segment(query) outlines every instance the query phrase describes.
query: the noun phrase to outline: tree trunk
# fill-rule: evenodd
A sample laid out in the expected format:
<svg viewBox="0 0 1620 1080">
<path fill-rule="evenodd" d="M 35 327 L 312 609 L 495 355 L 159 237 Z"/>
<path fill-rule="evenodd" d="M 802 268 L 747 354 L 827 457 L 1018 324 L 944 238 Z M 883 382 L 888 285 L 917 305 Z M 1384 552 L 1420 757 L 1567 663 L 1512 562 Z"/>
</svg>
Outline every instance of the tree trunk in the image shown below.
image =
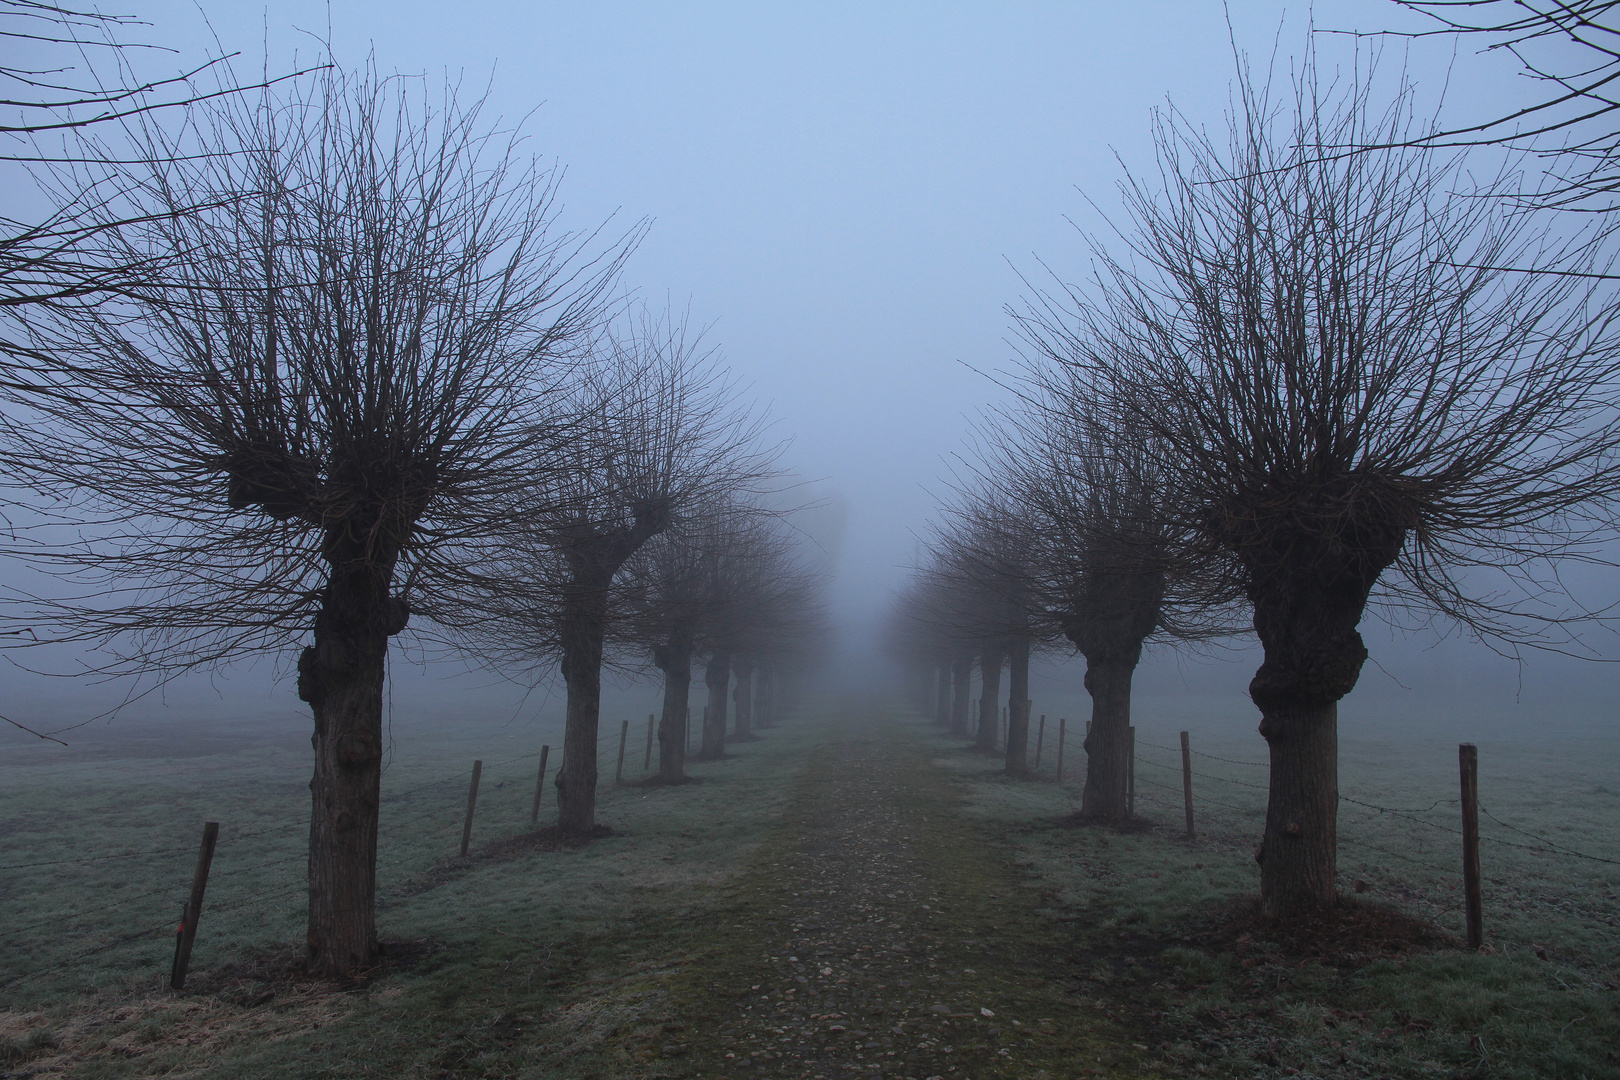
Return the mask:
<svg viewBox="0 0 1620 1080">
<path fill-rule="evenodd" d="M 1108 822 L 1121 822 L 1127 819 L 1127 780 L 1130 750 L 1128 733 L 1131 721 L 1131 687 L 1136 660 L 1118 655 L 1088 662 L 1084 685 L 1092 698 L 1091 725 L 1083 744 L 1087 754 L 1087 775 L 1082 797 L 1081 813 L 1086 817 Z"/>
<path fill-rule="evenodd" d="M 1087 659 L 1085 686 L 1092 699 L 1091 731 L 1083 744 L 1087 754 L 1087 776 L 1082 798 L 1082 815 L 1101 821 L 1120 822 L 1128 819 L 1127 780 L 1130 764 L 1130 704 L 1133 674 L 1141 658 L 1143 642 L 1157 628 L 1165 587 L 1164 572 L 1153 568 L 1130 570 L 1111 567 L 1086 572 L 1075 584 L 1064 632 Z"/>
<path fill-rule="evenodd" d="M 716 760 L 724 756 L 724 746 L 727 723 L 726 697 L 730 679 L 730 652 L 716 649 L 711 655 L 705 671 L 705 682 L 707 689 L 707 703 L 705 711 L 701 748 L 698 756 L 702 760 Z"/>
<path fill-rule="evenodd" d="M 961 736 L 966 735 L 970 713 L 971 681 L 971 659 L 963 659 L 952 662 L 952 696 L 950 722 L 950 734 Z"/>
<path fill-rule="evenodd" d="M 607 600 L 612 571 L 590 575 L 576 574 L 563 596 L 561 622 L 562 671 L 566 689 L 566 713 L 562 764 L 556 776 L 559 829 L 566 834 L 587 834 L 595 828 L 595 797 L 598 779 L 598 732 L 600 708 L 600 674 L 607 621 Z"/>
<path fill-rule="evenodd" d="M 388 596 L 395 557 L 382 558 L 341 537 L 328 537 L 326 548 L 332 568 L 315 623 L 313 646 L 303 649 L 298 664 L 298 694 L 313 709 L 315 770 L 310 784 L 312 803 L 308 865 L 308 955 L 310 972 L 320 976 L 344 976 L 370 965 L 377 951 L 375 882 L 382 746 L 382 704 L 388 637 L 404 628 L 409 613 L 403 601 Z"/>
<path fill-rule="evenodd" d="M 1026 637 L 1015 641 L 1009 653 L 1009 698 L 1005 772 L 1010 776 L 1025 777 L 1030 775 L 1028 759 L 1028 722 L 1030 707 L 1028 685 L 1030 642 Z"/>
<path fill-rule="evenodd" d="M 1264 838 L 1260 852 L 1262 912 L 1274 916 L 1329 904 L 1336 901 L 1337 703 L 1310 709 L 1278 710 L 1265 716 L 1259 729 L 1268 742 L 1271 769 Z"/>
<path fill-rule="evenodd" d="M 975 742 L 976 748 L 990 752 L 994 752 L 999 726 L 999 694 L 1004 653 L 998 650 L 986 649 L 981 654 L 980 660 L 981 672 L 981 691 L 979 703 L 979 720 Z"/>
<path fill-rule="evenodd" d="M 1406 531 L 1396 519 L 1367 518 L 1330 533 L 1266 527 L 1257 534 L 1264 542 L 1242 552 L 1256 631 L 1264 650 L 1264 661 L 1249 685 L 1250 696 L 1263 714 L 1259 730 L 1270 748 L 1270 776 L 1265 835 L 1256 856 L 1261 868 L 1261 909 L 1265 915 L 1274 916 L 1324 909 L 1336 903 L 1337 702 L 1355 686 L 1368 653 L 1356 628 L 1373 584 L 1403 547 Z"/>
<path fill-rule="evenodd" d="M 737 741 L 747 741 L 753 738 L 752 731 L 752 720 L 753 662 L 748 653 L 737 653 L 732 666 L 736 676 L 733 691 L 733 699 L 735 706 L 735 737 Z"/>
<path fill-rule="evenodd" d="M 658 728 L 659 752 L 659 776 L 663 783 L 676 783 L 685 779 L 684 768 L 689 717 L 689 691 L 691 679 L 691 643 L 676 635 L 658 653 L 659 666 L 664 672 L 664 692 L 663 709 Z"/>
</svg>

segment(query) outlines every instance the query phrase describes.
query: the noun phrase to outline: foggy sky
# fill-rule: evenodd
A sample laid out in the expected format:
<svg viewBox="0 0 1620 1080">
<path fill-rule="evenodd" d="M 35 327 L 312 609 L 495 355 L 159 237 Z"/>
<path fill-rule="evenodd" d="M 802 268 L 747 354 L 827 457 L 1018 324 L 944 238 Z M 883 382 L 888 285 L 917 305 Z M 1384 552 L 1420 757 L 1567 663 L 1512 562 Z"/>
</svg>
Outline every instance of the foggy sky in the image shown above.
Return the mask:
<svg viewBox="0 0 1620 1080">
<path fill-rule="evenodd" d="M 177 65 L 208 48 L 210 32 L 226 50 L 242 50 L 238 77 L 313 57 L 328 34 L 339 63 L 353 67 L 373 51 L 380 70 L 460 77 L 472 93 L 489 84 L 492 110 L 514 122 L 526 116 L 530 151 L 566 166 L 564 223 L 576 228 L 653 218 L 653 230 L 629 264 L 625 281 L 654 302 L 688 306 L 791 444 L 785 462 L 829 500 L 820 538 L 838 553 L 833 603 L 839 623 L 859 637 L 902 582 L 970 417 L 1002 392 L 986 377 L 1012 358 L 1003 310 L 1047 264 L 1071 280 L 1086 272 L 1075 227 L 1106 228 L 1082 192 L 1111 210 L 1121 164 L 1150 168 L 1149 111 L 1167 101 L 1219 131 L 1235 65 L 1222 5 L 1214 2 L 905 4 L 477 3 L 282 0 L 270 5 L 202 0 L 207 25 L 191 2 L 140 0 L 126 6 L 151 23 L 140 36 L 181 50 Z M 1308 17 L 1322 28 L 1372 30 L 1427 25 L 1386 0 L 1291 5 L 1233 0 L 1230 13 L 1237 44 L 1264 67 L 1276 49 L 1281 73 L 1304 44 Z M 1462 55 L 1451 72 L 1449 118 L 1493 116 L 1529 93 L 1509 60 Z M 1410 67 L 1424 93 L 1436 94 L 1446 77 L 1452 46 L 1436 41 L 1414 47 Z M 1321 47 L 1348 60 L 1349 41 L 1330 37 Z M 296 708 L 289 684 L 276 691 Z"/>
</svg>

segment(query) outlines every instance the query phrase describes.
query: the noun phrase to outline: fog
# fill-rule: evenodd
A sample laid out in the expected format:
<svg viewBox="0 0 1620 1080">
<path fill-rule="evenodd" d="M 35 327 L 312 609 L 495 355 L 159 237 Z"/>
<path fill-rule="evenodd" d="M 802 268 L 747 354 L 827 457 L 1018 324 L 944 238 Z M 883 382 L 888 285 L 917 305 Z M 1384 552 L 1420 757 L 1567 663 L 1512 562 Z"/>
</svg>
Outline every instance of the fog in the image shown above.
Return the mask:
<svg viewBox="0 0 1620 1080">
<path fill-rule="evenodd" d="M 1212 129 L 1221 126 L 1237 48 L 1286 73 L 1312 19 L 1318 28 L 1372 30 L 1424 25 L 1385 0 L 1290 5 L 1234 1 L 1229 15 L 1211 2 L 956 4 L 466 4 L 289 0 L 269 5 L 189 2 L 141 2 L 144 39 L 178 48 L 177 65 L 215 46 L 241 51 L 238 73 L 286 70 L 329 40 L 340 64 L 359 64 L 370 51 L 381 70 L 459 78 L 469 96 L 489 85 L 490 108 L 514 123 L 525 117 L 531 151 L 566 167 L 564 223 L 576 228 L 654 222 L 624 279 L 644 298 L 690 308 L 788 445 L 784 458 L 818 506 L 803 526 L 834 567 L 832 603 L 853 677 L 873 651 L 874 626 L 917 557 L 917 538 L 942 494 L 972 418 L 1004 393 L 994 376 L 1014 360 L 1003 312 L 1046 267 L 1071 280 L 1087 270 L 1076 228 L 1105 233 L 1122 164 L 1150 167 L 1149 112 L 1168 101 Z M 1346 711 L 1393 723 L 1402 712 L 1491 717 L 1493 723 L 1610 724 L 1613 669 L 1536 656 L 1521 668 L 1469 643 L 1369 632 L 1374 657 Z M 126 709 L 127 720 L 165 713 L 302 716 L 282 656 L 221 675 L 191 677 Z M 1447 117 L 1465 121 L 1506 111 L 1529 93 L 1510 58 L 1453 55 L 1448 42 L 1413 44 L 1408 67 L 1430 102 L 1449 78 Z M 393 669 L 395 708 L 507 710 L 514 719 L 556 707 L 556 694 L 420 661 L 408 648 Z M 1143 711 L 1211 697 L 1232 704 L 1232 723 L 1245 723 L 1243 689 L 1258 657 L 1244 642 L 1210 659 L 1156 654 L 1137 676 Z M 104 710 L 124 689 L 8 672 L 6 713 L 50 727 Z M 1036 711 L 1081 712 L 1080 668 L 1051 659 L 1036 677 Z M 1348 38 L 1322 37 L 1329 56 L 1351 57 Z"/>
</svg>

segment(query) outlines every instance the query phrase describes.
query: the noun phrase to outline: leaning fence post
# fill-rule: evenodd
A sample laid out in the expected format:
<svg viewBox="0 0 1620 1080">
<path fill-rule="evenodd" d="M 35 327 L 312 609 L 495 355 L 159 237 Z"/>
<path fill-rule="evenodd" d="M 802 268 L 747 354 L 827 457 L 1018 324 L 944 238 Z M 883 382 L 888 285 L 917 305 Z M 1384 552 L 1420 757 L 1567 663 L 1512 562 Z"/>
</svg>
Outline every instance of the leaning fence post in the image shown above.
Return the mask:
<svg viewBox="0 0 1620 1080">
<path fill-rule="evenodd" d="M 1181 731 L 1180 738 L 1182 757 L 1182 764 L 1186 828 L 1186 835 L 1189 840 L 1195 839 L 1194 818 L 1191 784 L 1192 777 L 1190 757 L 1190 748 L 1189 735 L 1188 731 Z"/>
<path fill-rule="evenodd" d="M 1034 769 L 1038 771 L 1040 766 L 1044 737 L 1045 715 L 1041 713 L 1039 722 L 1036 751 L 1035 756 Z"/>
<path fill-rule="evenodd" d="M 189 899 L 184 909 L 171 972 L 171 988 L 177 992 L 183 988 L 194 941 L 219 827 L 218 822 L 205 822 Z"/>
<path fill-rule="evenodd" d="M 1056 760 L 1056 781 L 1061 784 L 1063 776 L 1063 765 L 1066 731 L 1066 718 L 1060 718 Z"/>
<path fill-rule="evenodd" d="M 1477 751 L 1476 745 L 1464 743 L 1459 745 L 1463 846 L 1463 867 L 1468 947 L 1477 950 L 1483 945 L 1481 878 L 1479 848 Z"/>
<path fill-rule="evenodd" d="M 531 814 L 531 826 L 537 824 L 542 797 L 549 753 L 549 745 L 543 744 L 540 756 L 537 781 Z"/>
<path fill-rule="evenodd" d="M 1127 772 L 1126 776 L 1127 784 L 1126 788 L 1127 802 L 1127 818 L 1134 818 L 1135 731 L 1134 726 L 1127 726 Z"/>
<path fill-rule="evenodd" d="M 473 821 L 480 780 L 482 764 L 481 760 L 475 760 L 473 767 L 460 850 L 460 854 L 464 857 L 468 854 Z"/>
<path fill-rule="evenodd" d="M 644 763 L 644 772 L 650 771 L 650 767 L 654 737 L 654 714 L 649 714 L 646 743 L 646 753 Z"/>
<path fill-rule="evenodd" d="M 626 719 L 621 725 L 621 736 L 618 751 L 615 784 L 621 784 L 627 740 L 629 723 Z"/>
</svg>

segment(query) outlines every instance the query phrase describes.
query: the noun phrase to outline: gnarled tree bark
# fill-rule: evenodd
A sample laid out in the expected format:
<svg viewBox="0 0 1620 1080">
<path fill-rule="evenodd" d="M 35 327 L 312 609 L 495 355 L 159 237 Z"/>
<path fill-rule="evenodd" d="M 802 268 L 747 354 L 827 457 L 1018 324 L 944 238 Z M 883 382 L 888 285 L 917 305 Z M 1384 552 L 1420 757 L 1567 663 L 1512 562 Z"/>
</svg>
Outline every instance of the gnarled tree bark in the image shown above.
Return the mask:
<svg viewBox="0 0 1620 1080">
<path fill-rule="evenodd" d="M 1307 500 L 1294 500 L 1300 511 L 1294 520 L 1265 521 L 1237 513 L 1217 524 L 1245 565 L 1256 633 L 1264 648 L 1264 660 L 1250 684 L 1249 693 L 1262 715 L 1259 731 L 1267 743 L 1270 762 L 1269 796 L 1264 837 L 1256 858 L 1260 865 L 1262 911 L 1270 917 L 1327 907 L 1336 902 L 1337 702 L 1354 688 L 1368 654 L 1357 628 L 1373 584 L 1400 553 L 1413 512 L 1402 507 L 1399 498 L 1369 497 L 1369 490 L 1385 487 L 1373 478 L 1349 478 L 1323 485 L 1322 496 L 1336 512 L 1311 515 Z M 1339 517 L 1332 530 L 1303 528 L 1304 520 L 1328 520 Z M 1345 506 L 1363 510 L 1354 517 L 1336 511 Z"/>
<path fill-rule="evenodd" d="M 334 529 L 323 550 L 332 568 L 314 628 L 314 644 L 302 651 L 298 665 L 298 696 L 311 705 L 314 723 L 315 770 L 310 785 L 312 804 L 308 869 L 309 910 L 307 942 L 310 971 L 323 977 L 348 975 L 369 965 L 376 954 L 375 874 L 382 751 L 382 702 L 388 637 L 404 629 L 409 615 L 406 604 L 388 593 L 397 554 L 368 551 L 365 540 Z"/>
<path fill-rule="evenodd" d="M 1140 660 L 1143 643 L 1157 626 L 1165 590 L 1165 574 L 1155 571 L 1134 573 L 1103 571 L 1088 573 L 1073 597 L 1064 632 L 1087 659 L 1085 686 L 1092 699 L 1091 725 L 1084 744 L 1087 754 L 1087 777 L 1082 799 L 1082 815 L 1099 821 L 1118 822 L 1128 818 L 1127 779 L 1130 762 L 1131 688 L 1135 668 Z"/>
</svg>

